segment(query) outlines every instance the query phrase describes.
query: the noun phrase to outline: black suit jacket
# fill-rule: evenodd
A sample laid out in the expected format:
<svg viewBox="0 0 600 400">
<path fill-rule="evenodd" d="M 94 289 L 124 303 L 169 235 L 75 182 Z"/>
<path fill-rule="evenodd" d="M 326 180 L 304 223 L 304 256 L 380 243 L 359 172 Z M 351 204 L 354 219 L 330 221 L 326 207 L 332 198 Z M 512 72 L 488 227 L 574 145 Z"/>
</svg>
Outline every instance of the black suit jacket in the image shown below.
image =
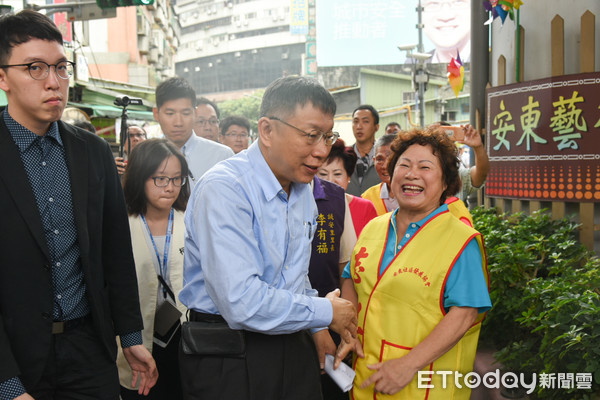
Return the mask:
<svg viewBox="0 0 600 400">
<path fill-rule="evenodd" d="M 106 357 L 114 360 L 116 356 L 116 335 L 134 332 L 143 328 L 125 203 L 110 147 L 104 140 L 81 129 L 59 122 L 59 130 L 64 144 L 66 160 L 70 175 L 73 207 L 85 284 L 95 330 L 106 350 Z M 52 334 L 53 289 L 49 253 L 36 201 L 18 150 L 8 131 L 0 111 L 0 333 L 0 383 L 17 375 L 28 389 L 33 388 L 40 379 L 50 350 Z"/>
</svg>

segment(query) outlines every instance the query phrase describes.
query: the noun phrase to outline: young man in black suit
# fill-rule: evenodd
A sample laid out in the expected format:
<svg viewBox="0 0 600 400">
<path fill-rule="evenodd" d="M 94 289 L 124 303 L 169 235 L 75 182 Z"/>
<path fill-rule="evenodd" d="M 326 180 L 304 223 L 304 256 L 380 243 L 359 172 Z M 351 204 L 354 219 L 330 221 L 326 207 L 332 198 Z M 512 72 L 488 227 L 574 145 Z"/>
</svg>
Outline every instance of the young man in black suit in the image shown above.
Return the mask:
<svg viewBox="0 0 600 400">
<path fill-rule="evenodd" d="M 119 386 L 115 362 L 117 334 L 136 377 L 141 379 L 140 392 L 147 393 L 158 377 L 154 360 L 141 343 L 142 324 L 126 209 L 109 144 L 94 135 L 59 121 L 67 101 L 69 81 L 73 67 L 65 55 L 61 33 L 46 16 L 30 10 L 0 18 L 0 88 L 7 94 L 8 106 L 0 115 L 0 208 L 2 215 L 0 232 L 0 399 L 119 399 Z"/>
</svg>

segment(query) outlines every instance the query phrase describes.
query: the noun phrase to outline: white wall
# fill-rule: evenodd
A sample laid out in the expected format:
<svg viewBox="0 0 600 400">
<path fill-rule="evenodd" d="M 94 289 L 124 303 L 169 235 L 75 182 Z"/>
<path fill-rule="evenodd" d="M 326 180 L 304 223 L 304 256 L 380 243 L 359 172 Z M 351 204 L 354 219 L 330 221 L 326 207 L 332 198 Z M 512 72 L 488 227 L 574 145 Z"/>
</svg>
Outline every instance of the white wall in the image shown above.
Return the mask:
<svg viewBox="0 0 600 400">
<path fill-rule="evenodd" d="M 558 13 L 564 21 L 565 74 L 574 74 L 580 72 L 580 57 L 579 53 L 581 16 L 589 9 L 595 16 L 595 29 L 596 43 L 595 66 L 596 71 L 600 70 L 600 50 L 598 46 L 600 42 L 600 0 L 579 0 L 573 1 L 555 0 L 525 1 L 520 10 L 520 24 L 525 29 L 524 74 L 522 80 L 527 81 L 551 77 L 551 21 Z M 490 63 L 491 80 L 492 86 L 497 86 L 497 61 L 501 54 L 506 58 L 506 84 L 515 83 L 515 53 L 516 23 L 507 17 L 503 26 L 499 18 L 493 22 L 491 32 L 492 49 Z"/>
</svg>

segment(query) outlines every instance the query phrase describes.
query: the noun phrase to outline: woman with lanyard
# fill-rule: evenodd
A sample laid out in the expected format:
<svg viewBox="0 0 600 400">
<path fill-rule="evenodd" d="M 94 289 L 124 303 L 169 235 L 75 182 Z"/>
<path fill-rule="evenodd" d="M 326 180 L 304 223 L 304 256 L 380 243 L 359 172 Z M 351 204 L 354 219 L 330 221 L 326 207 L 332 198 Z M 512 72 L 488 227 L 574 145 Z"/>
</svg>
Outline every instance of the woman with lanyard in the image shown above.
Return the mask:
<svg viewBox="0 0 600 400">
<path fill-rule="evenodd" d="M 189 187 L 186 183 L 189 172 L 185 159 L 175 146 L 164 139 L 149 139 L 139 144 L 131 153 L 123 182 L 125 198 L 128 209 L 133 251 L 136 267 L 140 300 L 144 322 L 143 343 L 153 355 L 160 375 L 156 385 L 146 398 L 137 393 L 137 384 L 132 386 L 132 376 L 121 350 L 117 361 L 121 386 L 121 396 L 123 400 L 138 398 L 153 399 L 182 399 L 178 360 L 178 347 L 180 335 L 180 319 L 187 309 L 176 300 L 183 283 L 184 212 L 189 196 Z"/>
</svg>

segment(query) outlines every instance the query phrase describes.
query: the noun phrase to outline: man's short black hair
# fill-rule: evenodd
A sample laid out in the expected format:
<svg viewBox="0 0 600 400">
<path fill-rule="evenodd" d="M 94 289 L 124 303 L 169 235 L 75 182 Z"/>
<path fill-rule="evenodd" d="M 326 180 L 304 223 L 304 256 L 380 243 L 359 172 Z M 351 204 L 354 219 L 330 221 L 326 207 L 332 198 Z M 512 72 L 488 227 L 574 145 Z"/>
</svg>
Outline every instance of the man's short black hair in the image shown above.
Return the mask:
<svg viewBox="0 0 600 400">
<path fill-rule="evenodd" d="M 14 47 L 27 42 L 33 39 L 38 39 L 56 42 L 63 46 L 63 38 L 61 33 L 53 22 L 45 15 L 33 10 L 23 10 L 16 14 L 7 14 L 0 17 L 0 65 L 7 64 Z"/>
<path fill-rule="evenodd" d="M 212 101 L 204 97 L 201 97 L 197 99 L 197 104 L 196 106 L 202 105 L 202 104 L 211 106 L 215 111 L 218 120 L 219 118 L 220 120 L 220 111 L 217 105 Z"/>
<path fill-rule="evenodd" d="M 235 125 L 246 128 L 249 134 L 250 132 L 250 122 L 246 117 L 242 116 L 229 116 L 224 119 L 220 124 L 221 134 L 223 135 L 226 133 L 230 126 Z"/>
<path fill-rule="evenodd" d="M 353 111 L 352 115 L 353 117 L 357 110 L 366 110 L 370 111 L 374 119 L 374 124 L 377 125 L 379 124 L 379 114 L 377 110 L 371 105 L 365 104 L 359 106 Z"/>
<path fill-rule="evenodd" d="M 386 131 L 388 127 L 393 126 L 397 126 L 400 131 L 401 129 L 400 123 L 392 121 L 394 122 L 390 122 L 386 125 L 385 129 Z"/>
<path fill-rule="evenodd" d="M 390 146 L 395 139 L 396 139 L 397 135 L 396 133 L 392 134 L 386 134 L 380 137 L 376 141 L 374 145 L 374 146 L 376 153 L 378 149 L 383 146 Z"/>
<path fill-rule="evenodd" d="M 95 134 L 96 133 L 96 129 L 94 125 L 90 122 L 85 120 L 78 120 L 74 122 L 73 121 L 73 125 Z"/>
<path fill-rule="evenodd" d="M 303 106 L 310 102 L 316 108 L 328 115 L 335 115 L 336 109 L 336 104 L 334 99 L 330 92 L 326 89 L 316 80 L 312 78 L 295 76 L 290 76 L 277 79 L 268 86 L 263 96 L 260 112 L 260 117 L 268 117 L 273 116 L 284 117 L 293 115 L 298 105 Z"/>
<path fill-rule="evenodd" d="M 159 109 L 168 101 L 176 100 L 184 98 L 190 99 L 193 107 L 196 107 L 196 95 L 195 91 L 188 81 L 182 78 L 174 77 L 160 83 L 156 89 L 156 100 L 157 108 Z"/>
</svg>

